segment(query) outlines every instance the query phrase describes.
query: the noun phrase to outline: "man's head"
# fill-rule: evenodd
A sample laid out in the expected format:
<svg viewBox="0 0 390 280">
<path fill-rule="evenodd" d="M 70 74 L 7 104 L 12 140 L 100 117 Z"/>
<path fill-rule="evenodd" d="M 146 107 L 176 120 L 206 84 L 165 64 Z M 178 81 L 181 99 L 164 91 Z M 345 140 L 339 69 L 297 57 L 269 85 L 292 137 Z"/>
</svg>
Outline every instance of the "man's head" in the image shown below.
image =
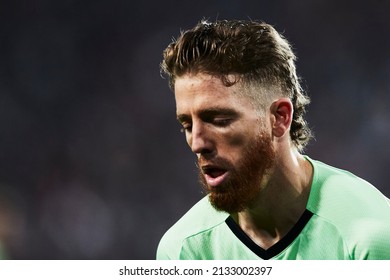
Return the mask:
<svg viewBox="0 0 390 280">
<path fill-rule="evenodd" d="M 169 78 L 170 87 L 174 89 L 176 80 L 186 74 L 196 74 L 200 73 L 207 74 L 219 78 L 227 88 L 239 82 L 243 89 L 241 93 L 249 96 L 259 108 L 264 110 L 265 101 L 279 97 L 286 97 L 290 99 L 293 105 L 293 115 L 290 132 L 291 139 L 298 150 L 302 150 L 307 144 L 311 137 L 311 132 L 304 119 L 305 106 L 309 103 L 309 99 L 302 90 L 296 73 L 295 62 L 296 58 L 288 42 L 270 25 L 253 21 L 217 21 L 212 23 L 205 21 L 201 21 L 192 29 L 182 33 L 176 41 L 171 43 L 164 52 L 164 58 L 161 66 L 162 70 Z"/>
<path fill-rule="evenodd" d="M 303 118 L 304 108 L 310 100 L 302 93 L 295 70 L 295 57 L 287 41 L 283 38 L 269 25 L 263 23 L 235 21 L 219 21 L 214 23 L 201 22 L 193 29 L 182 33 L 176 41 L 170 44 L 164 52 L 164 59 L 162 63 L 162 71 L 168 75 L 171 87 L 175 93 L 177 117 L 185 132 L 187 142 L 193 151 L 197 155 L 201 181 L 209 194 L 210 201 L 215 208 L 232 213 L 242 211 L 255 203 L 267 181 L 271 170 L 280 151 L 291 148 L 301 150 L 310 139 L 310 132 Z"/>
</svg>

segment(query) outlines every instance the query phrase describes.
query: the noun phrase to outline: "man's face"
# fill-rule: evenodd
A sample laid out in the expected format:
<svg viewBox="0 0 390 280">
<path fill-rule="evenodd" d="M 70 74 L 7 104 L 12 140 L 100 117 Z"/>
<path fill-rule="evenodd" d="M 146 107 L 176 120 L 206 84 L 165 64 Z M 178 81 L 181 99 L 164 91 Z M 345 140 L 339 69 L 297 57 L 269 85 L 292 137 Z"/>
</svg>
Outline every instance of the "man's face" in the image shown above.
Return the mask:
<svg viewBox="0 0 390 280">
<path fill-rule="evenodd" d="M 250 206 L 259 196 L 265 173 L 273 165 L 274 157 L 270 134 L 266 128 L 266 118 L 259 113 L 250 102 L 250 99 L 238 94 L 239 85 L 225 87 L 219 79 L 208 75 L 200 74 L 195 76 L 187 75 L 177 79 L 175 83 L 175 94 L 177 110 L 177 117 L 185 132 L 187 142 L 193 152 L 197 154 L 200 180 L 209 194 L 210 201 L 216 209 L 232 213 L 239 212 Z"/>
</svg>

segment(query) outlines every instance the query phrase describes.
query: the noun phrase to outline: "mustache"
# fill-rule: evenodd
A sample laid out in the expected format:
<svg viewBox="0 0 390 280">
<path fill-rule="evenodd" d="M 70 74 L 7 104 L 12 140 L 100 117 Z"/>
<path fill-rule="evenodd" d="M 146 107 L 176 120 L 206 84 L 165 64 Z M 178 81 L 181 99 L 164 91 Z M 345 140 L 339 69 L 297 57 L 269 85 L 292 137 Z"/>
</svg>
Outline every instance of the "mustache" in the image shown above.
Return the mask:
<svg viewBox="0 0 390 280">
<path fill-rule="evenodd" d="M 204 159 L 202 156 L 198 158 L 196 163 L 195 163 L 199 170 L 202 170 L 202 167 L 207 166 L 211 166 L 216 167 L 220 169 L 224 169 L 226 170 L 231 169 L 234 167 L 232 163 L 229 160 L 219 157 L 214 158 L 211 160 Z"/>
</svg>

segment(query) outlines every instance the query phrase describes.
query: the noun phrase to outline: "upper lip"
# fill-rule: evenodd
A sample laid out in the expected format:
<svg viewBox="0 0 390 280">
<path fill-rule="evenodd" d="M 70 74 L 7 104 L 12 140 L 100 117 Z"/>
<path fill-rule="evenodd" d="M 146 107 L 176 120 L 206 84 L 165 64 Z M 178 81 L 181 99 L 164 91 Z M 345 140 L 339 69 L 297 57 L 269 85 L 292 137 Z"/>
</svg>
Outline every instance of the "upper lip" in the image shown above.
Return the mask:
<svg viewBox="0 0 390 280">
<path fill-rule="evenodd" d="M 219 170 L 224 171 L 228 170 L 220 166 L 211 164 L 206 164 L 208 165 L 203 165 L 201 168 L 203 172 L 203 173 L 207 174 L 214 170 Z"/>
</svg>

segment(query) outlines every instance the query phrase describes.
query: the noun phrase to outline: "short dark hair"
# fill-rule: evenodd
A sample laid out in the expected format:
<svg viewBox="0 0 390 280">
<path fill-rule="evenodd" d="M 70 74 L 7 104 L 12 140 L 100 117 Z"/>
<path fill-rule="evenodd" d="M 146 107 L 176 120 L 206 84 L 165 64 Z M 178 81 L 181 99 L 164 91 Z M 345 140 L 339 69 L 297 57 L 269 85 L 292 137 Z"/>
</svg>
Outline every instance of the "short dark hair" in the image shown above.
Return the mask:
<svg viewBox="0 0 390 280">
<path fill-rule="evenodd" d="M 161 66 L 162 73 L 168 76 L 170 88 L 174 88 L 175 79 L 189 73 L 204 73 L 219 77 L 225 86 L 231 86 L 240 81 L 248 84 L 268 86 L 276 86 L 282 89 L 283 95 L 291 99 L 294 110 L 290 133 L 291 139 L 300 152 L 307 144 L 313 135 L 304 118 L 306 104 L 310 104 L 310 99 L 302 90 L 295 66 L 296 57 L 288 41 L 270 25 L 262 22 L 234 20 L 229 21 L 225 20 L 213 22 L 202 20 L 192 29 L 184 32 L 164 50 Z M 231 79 L 232 74 L 236 79 Z"/>
</svg>

